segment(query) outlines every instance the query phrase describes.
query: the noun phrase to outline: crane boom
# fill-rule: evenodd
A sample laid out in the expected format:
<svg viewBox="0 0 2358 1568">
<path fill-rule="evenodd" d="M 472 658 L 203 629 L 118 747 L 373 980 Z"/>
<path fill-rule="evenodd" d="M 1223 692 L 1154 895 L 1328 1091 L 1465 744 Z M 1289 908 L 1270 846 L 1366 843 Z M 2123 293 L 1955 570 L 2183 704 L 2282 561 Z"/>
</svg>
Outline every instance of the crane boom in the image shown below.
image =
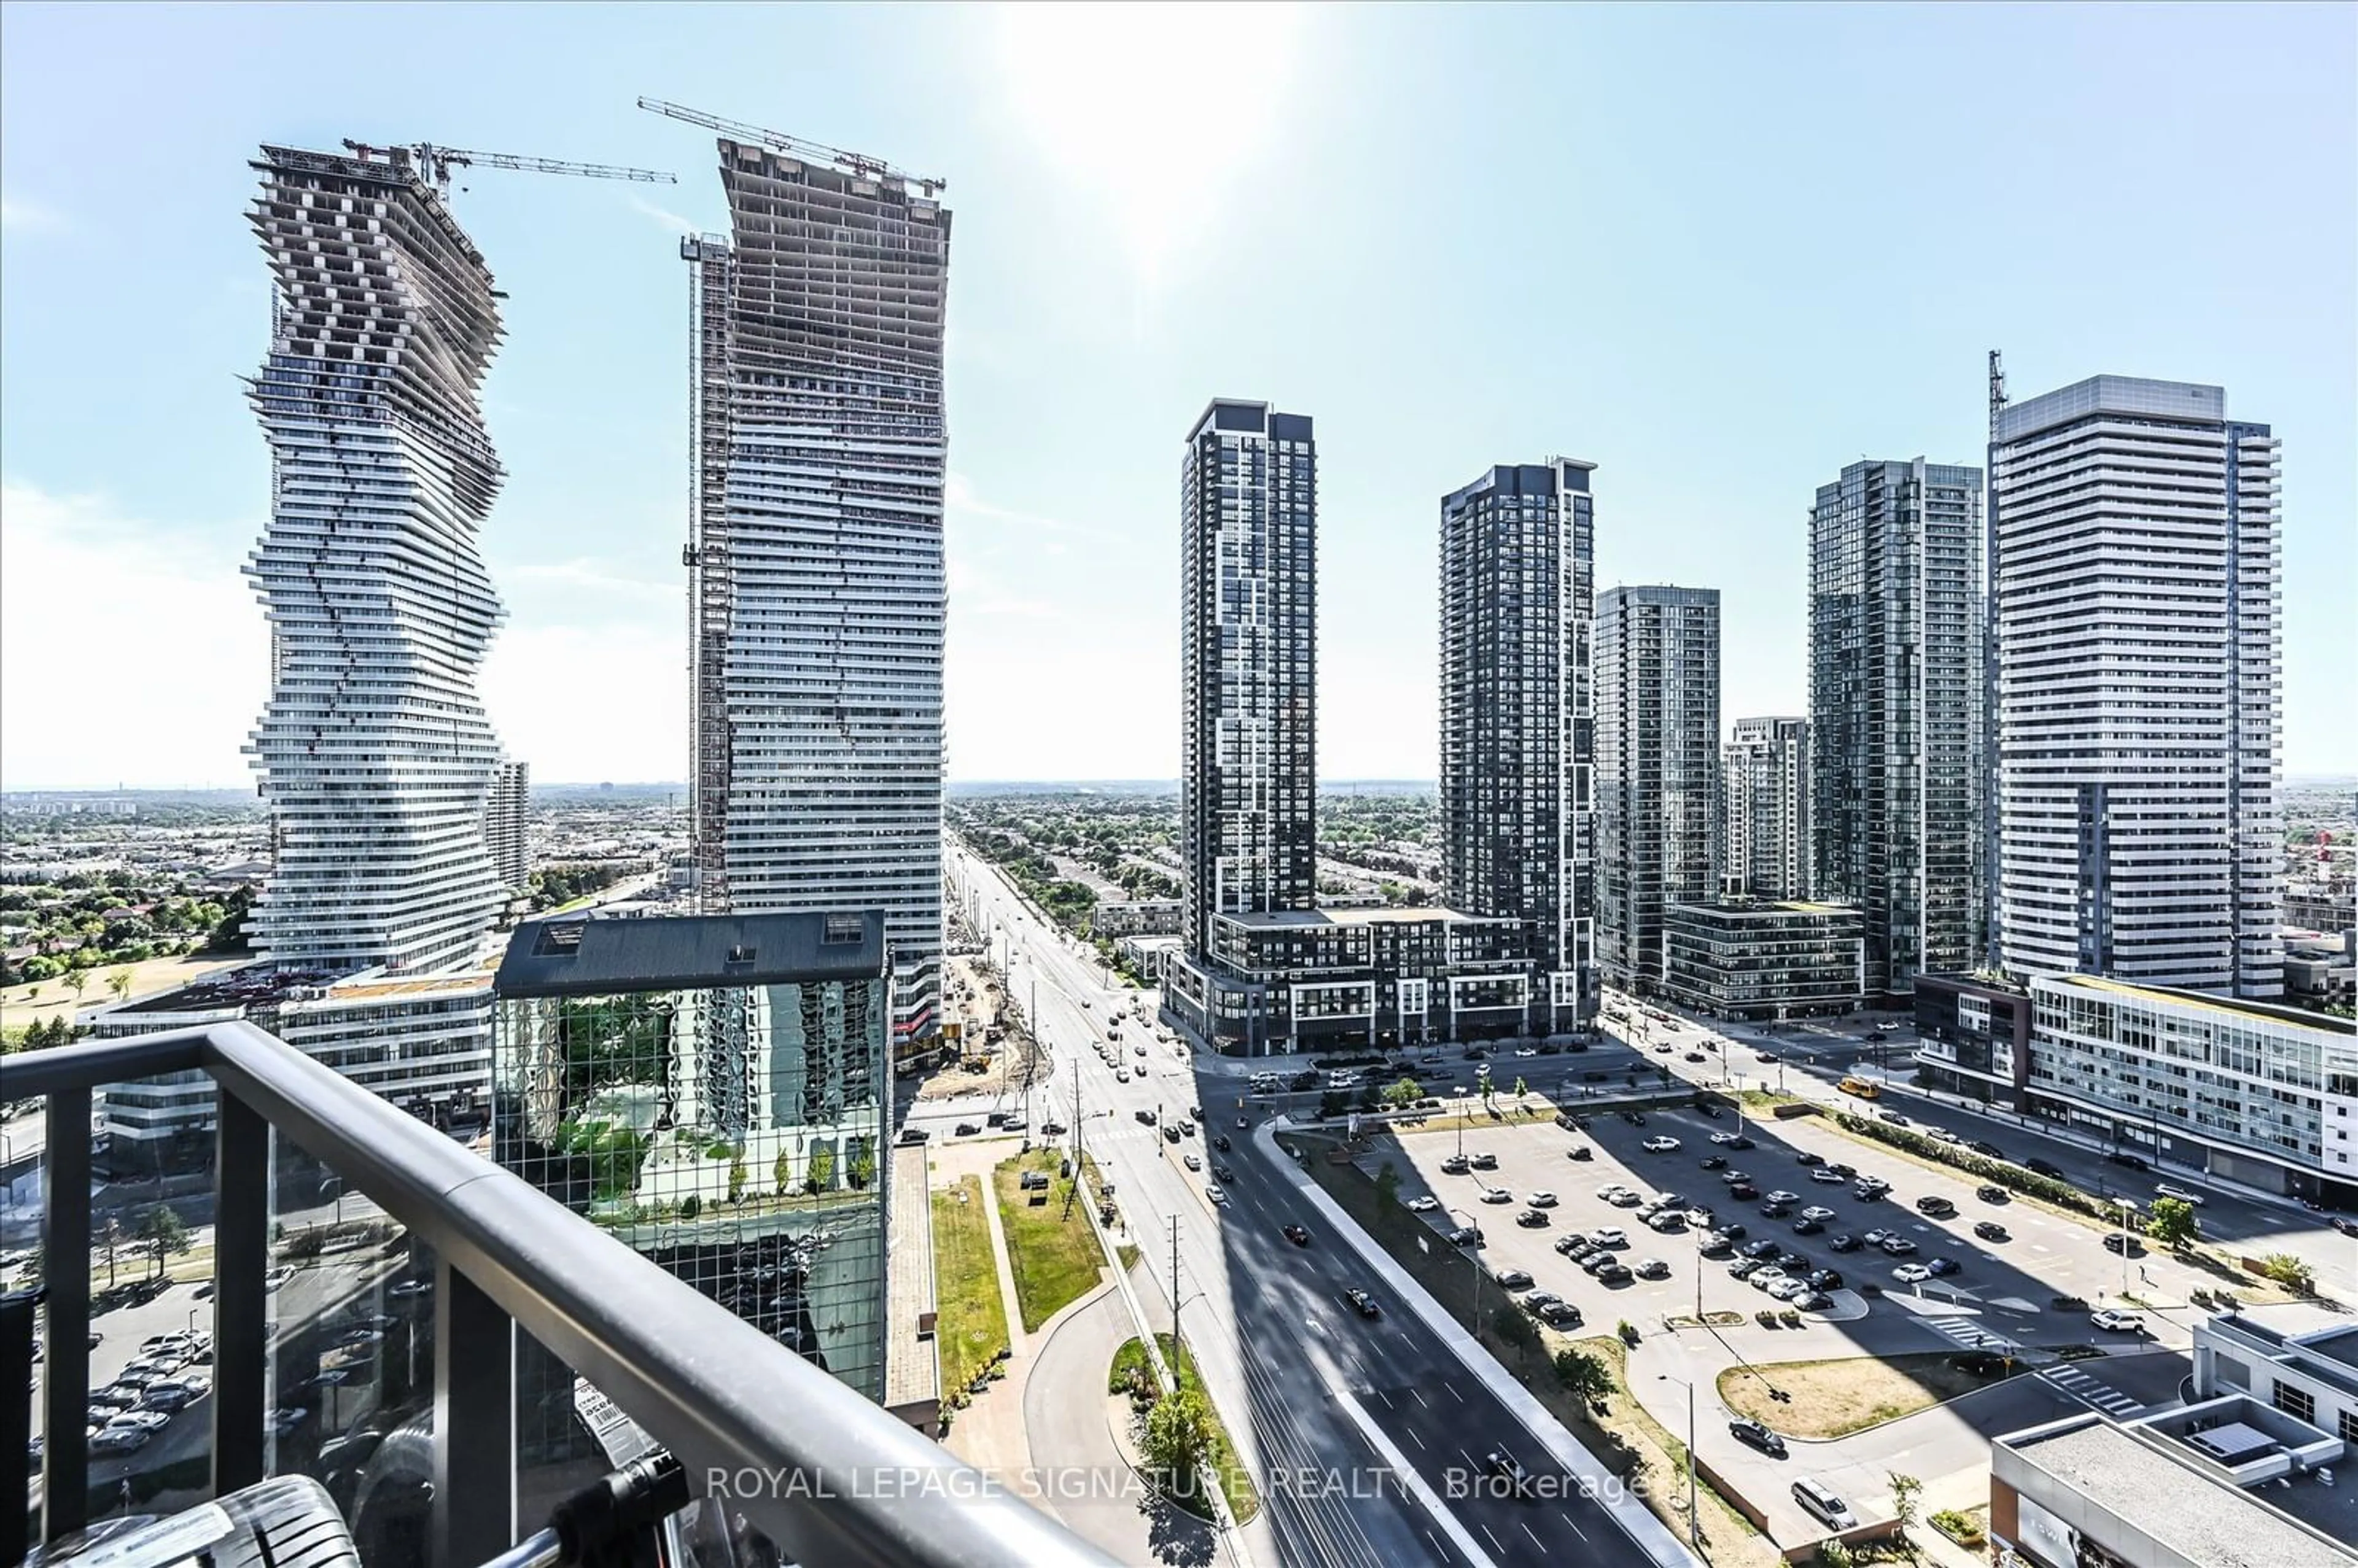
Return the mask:
<svg viewBox="0 0 2358 1568">
<path fill-rule="evenodd" d="M 893 168 L 882 160 L 746 123 L 735 121 L 686 106 L 643 96 L 636 101 L 639 108 L 725 134 L 738 140 L 763 145 L 806 160 L 828 162 L 871 178 L 900 180 L 918 186 L 928 198 L 946 189 L 946 179 L 914 176 Z"/>
<path fill-rule="evenodd" d="M 477 167 L 642 182 L 676 183 L 676 175 L 664 171 L 447 147 L 425 142 L 390 146 L 375 146 L 347 138 L 342 146 L 361 157 L 383 157 L 399 168 L 411 170 L 439 187 L 448 186 L 452 168 Z"/>
</svg>

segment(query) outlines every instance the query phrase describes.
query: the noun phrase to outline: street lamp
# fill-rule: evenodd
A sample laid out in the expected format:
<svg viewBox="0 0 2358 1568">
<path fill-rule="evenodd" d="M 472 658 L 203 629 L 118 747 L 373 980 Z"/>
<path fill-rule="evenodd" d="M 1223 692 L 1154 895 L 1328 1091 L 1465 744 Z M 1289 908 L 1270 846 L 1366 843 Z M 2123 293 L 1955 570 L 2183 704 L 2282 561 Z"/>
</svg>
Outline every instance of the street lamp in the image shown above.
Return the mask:
<svg viewBox="0 0 2358 1568">
<path fill-rule="evenodd" d="M 1480 1248 L 1469 1244 L 1466 1250 L 1471 1269 L 1473 1292 L 1469 1306 L 1469 1329 L 1479 1340 Z M 1471 1216 L 1461 1210 L 1450 1206 L 1445 1212 L 1465 1221 L 1467 1226 L 1478 1233 L 1479 1226 Z"/>
<path fill-rule="evenodd" d="M 1694 1390 L 1692 1382 L 1664 1374 L 1658 1374 L 1658 1380 L 1667 1380 L 1678 1383 L 1686 1390 L 1688 1411 L 1687 1467 L 1689 1474 L 1688 1507 L 1690 1542 L 1698 1545 L 1701 1541 L 1698 1519 L 1696 1484 L 1695 1424 Z"/>
</svg>

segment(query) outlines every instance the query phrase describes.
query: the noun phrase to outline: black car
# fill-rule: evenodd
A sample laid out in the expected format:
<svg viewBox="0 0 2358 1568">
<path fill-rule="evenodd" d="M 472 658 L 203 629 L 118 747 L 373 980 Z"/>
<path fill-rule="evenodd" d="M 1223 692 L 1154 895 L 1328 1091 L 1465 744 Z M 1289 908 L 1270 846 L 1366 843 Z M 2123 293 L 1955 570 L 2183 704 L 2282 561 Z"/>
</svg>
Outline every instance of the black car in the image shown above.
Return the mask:
<svg viewBox="0 0 2358 1568">
<path fill-rule="evenodd" d="M 1714 1154 L 1705 1158 L 1700 1162 L 1702 1170 L 1715 1171 L 1724 1170 L 1728 1163 L 1724 1156 Z"/>
<path fill-rule="evenodd" d="M 2107 1162 L 2128 1169 L 2143 1172 L 2150 1169 L 2149 1162 L 2141 1156 L 2125 1152 L 2116 1151 L 2105 1156 Z"/>
<path fill-rule="evenodd" d="M 1595 1276 L 1600 1283 L 1609 1286 L 1629 1283 L 1634 1278 L 1633 1271 L 1626 1265 L 1616 1260 L 1607 1262 L 1606 1266 L 1595 1271 Z"/>
<path fill-rule="evenodd" d="M 1856 1250 L 1862 1245 L 1855 1236 L 1845 1233 L 1833 1236 L 1827 1244 L 1831 1250 L 1840 1253 Z"/>
<path fill-rule="evenodd" d="M 1549 1217 L 1543 1210 L 1526 1208 L 1518 1213 L 1516 1222 L 1519 1226 L 1529 1228 L 1546 1227 L 1550 1223 Z"/>
<path fill-rule="evenodd" d="M 1969 1142 L 1967 1146 L 1975 1152 L 1992 1159 L 2004 1160 L 2007 1158 L 2002 1149 L 1985 1141 L 1975 1140 Z"/>
<path fill-rule="evenodd" d="M 1719 1233 L 1733 1240 L 1740 1240 L 1748 1234 L 1747 1227 L 1738 1222 L 1730 1222 L 1716 1227 Z"/>
<path fill-rule="evenodd" d="M 1380 1305 L 1366 1292 L 1356 1288 L 1345 1292 L 1346 1298 L 1360 1317 L 1371 1319 L 1380 1316 Z"/>
<path fill-rule="evenodd" d="M 1747 1135 L 1739 1134 L 1725 1147 L 1739 1150 L 1746 1150 L 1755 1147 L 1755 1141 Z"/>
<path fill-rule="evenodd" d="M 1750 1181 L 1741 1181 L 1731 1184 L 1729 1190 L 1730 1196 L 1738 1200 L 1750 1200 L 1759 1196 L 1758 1189 Z"/>
<path fill-rule="evenodd" d="M 1831 1269 L 1819 1269 L 1808 1274 L 1805 1281 L 1812 1290 L 1823 1292 L 1840 1289 L 1844 1284 L 1844 1277 L 1837 1271 Z"/>
<path fill-rule="evenodd" d="M 1935 1276 L 1945 1276 L 1959 1272 L 1960 1265 L 1952 1260 L 1942 1256 L 1935 1256 L 1927 1260 L 1924 1265 L 1930 1273 Z"/>
<path fill-rule="evenodd" d="M 2009 1201 L 2009 1195 L 2005 1188 L 1993 1184 L 1984 1184 L 1976 1188 L 1975 1196 L 1981 1201 L 1993 1204 L 2002 1204 Z"/>
<path fill-rule="evenodd" d="M 1733 1240 L 1724 1233 L 1713 1230 L 1702 1238 L 1699 1244 L 1700 1249 L 1704 1256 L 1714 1256 L 1726 1252 L 1732 1248 Z"/>
<path fill-rule="evenodd" d="M 2115 1231 L 2105 1235 L 2102 1243 L 2105 1249 L 2125 1256 L 2138 1256 L 2144 1253 L 2142 1243 L 2134 1237 Z"/>
<path fill-rule="evenodd" d="M 1790 1205 L 1772 1201 L 1763 1203 L 1759 1211 L 1764 1217 L 1771 1218 L 1784 1218 L 1791 1214 Z"/>
<path fill-rule="evenodd" d="M 1797 1151 L 1794 1157 L 1797 1162 L 1804 1166 L 1814 1166 L 1823 1162 L 1823 1157 L 1812 1152 L 1806 1150 Z"/>
<path fill-rule="evenodd" d="M 1823 1222 L 1814 1219 L 1804 1217 L 1794 1222 L 1791 1227 L 1796 1235 L 1815 1235 L 1824 1232 Z"/>
<path fill-rule="evenodd" d="M 1781 1249 L 1778 1242 L 1768 1238 L 1748 1243 L 1741 1249 L 1743 1256 L 1758 1260 L 1772 1259 L 1779 1255 Z"/>
<path fill-rule="evenodd" d="M 1782 1458 L 1787 1456 L 1788 1451 L 1784 1441 L 1779 1435 L 1758 1422 L 1747 1419 L 1738 1419 L 1729 1422 L 1729 1431 L 1733 1436 L 1771 1456 Z"/>
<path fill-rule="evenodd" d="M 1446 1233 L 1446 1238 L 1453 1245 L 1462 1248 L 1481 1248 L 1484 1244 L 1482 1234 L 1476 1227 L 1459 1227 Z"/>
<path fill-rule="evenodd" d="M 2022 1162 L 2025 1168 L 2034 1173 L 2054 1179 L 2064 1179 L 2065 1173 L 2061 1168 L 2042 1158 L 2031 1157 Z"/>
<path fill-rule="evenodd" d="M 2358 1236 L 2358 1220 L 2347 1216 L 2335 1215 L 2330 1218 L 2329 1223 L 2333 1230 L 2339 1233 L 2350 1236 Z"/>
<path fill-rule="evenodd" d="M 1213 1141 L 1214 1148 L 1224 1152 L 1232 1151 L 1232 1141 L 1225 1134 L 1216 1135 Z"/>
<path fill-rule="evenodd" d="M 1212 1173 L 1217 1180 L 1222 1183 L 1231 1183 L 1234 1179 L 1234 1173 L 1231 1168 L 1222 1163 L 1216 1163 L 1212 1169 Z"/>
<path fill-rule="evenodd" d="M 1282 1227 L 1282 1236 L 1296 1246 L 1306 1248 L 1310 1243 L 1311 1238 L 1306 1228 L 1299 1225 L 1289 1225 Z"/>
<path fill-rule="evenodd" d="M 1978 1238 L 1992 1241 L 2003 1241 L 2010 1238 L 2005 1227 L 1992 1221 L 1984 1221 L 1974 1225 L 1973 1233 Z"/>
<path fill-rule="evenodd" d="M 1999 1353 L 1984 1350 L 1966 1352 L 1951 1356 L 1947 1361 L 1951 1367 L 1973 1376 L 1985 1378 L 1999 1376 L 2008 1368 L 2010 1357 Z"/>
</svg>

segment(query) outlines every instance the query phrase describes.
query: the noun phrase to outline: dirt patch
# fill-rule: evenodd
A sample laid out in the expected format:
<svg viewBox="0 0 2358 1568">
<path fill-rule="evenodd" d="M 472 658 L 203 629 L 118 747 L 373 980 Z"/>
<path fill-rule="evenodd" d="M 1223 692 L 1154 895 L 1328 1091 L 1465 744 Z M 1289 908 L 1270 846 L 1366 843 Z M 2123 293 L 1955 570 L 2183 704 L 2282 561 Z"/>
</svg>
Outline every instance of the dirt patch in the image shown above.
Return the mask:
<svg viewBox="0 0 2358 1568">
<path fill-rule="evenodd" d="M 1734 1367 L 1719 1374 L 1716 1389 L 1728 1407 L 1791 1438 L 1834 1439 L 1920 1411 L 2003 1380 L 2005 1374 L 1981 1377 L 1952 1366 L 1952 1353 L 1931 1352 L 1881 1357 L 1857 1357 Z M 2013 1376 L 2028 1370 L 2017 1362 Z M 1771 1390 L 1789 1396 L 1778 1400 Z"/>
</svg>

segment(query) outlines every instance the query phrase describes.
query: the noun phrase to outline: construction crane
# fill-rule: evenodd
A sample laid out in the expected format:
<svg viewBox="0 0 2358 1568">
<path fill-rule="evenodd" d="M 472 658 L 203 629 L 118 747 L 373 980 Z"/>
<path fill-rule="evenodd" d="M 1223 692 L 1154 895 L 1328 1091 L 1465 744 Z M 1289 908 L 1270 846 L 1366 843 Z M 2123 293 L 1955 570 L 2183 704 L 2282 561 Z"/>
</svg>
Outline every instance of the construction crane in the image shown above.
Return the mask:
<svg viewBox="0 0 2358 1568">
<path fill-rule="evenodd" d="M 676 175 L 664 171 L 446 147 L 424 142 L 390 146 L 376 146 L 346 138 L 343 146 L 362 158 L 382 157 L 399 169 L 429 181 L 438 191 L 449 189 L 453 168 L 476 167 L 641 182 L 677 183 Z"/>
<path fill-rule="evenodd" d="M 934 197 L 946 187 L 946 179 L 913 176 L 875 158 L 749 124 L 732 121 L 688 107 L 643 96 L 636 100 L 639 108 L 724 134 L 737 140 L 766 146 L 806 161 L 830 162 L 871 179 L 898 179 L 919 187 L 927 198 Z"/>
</svg>

